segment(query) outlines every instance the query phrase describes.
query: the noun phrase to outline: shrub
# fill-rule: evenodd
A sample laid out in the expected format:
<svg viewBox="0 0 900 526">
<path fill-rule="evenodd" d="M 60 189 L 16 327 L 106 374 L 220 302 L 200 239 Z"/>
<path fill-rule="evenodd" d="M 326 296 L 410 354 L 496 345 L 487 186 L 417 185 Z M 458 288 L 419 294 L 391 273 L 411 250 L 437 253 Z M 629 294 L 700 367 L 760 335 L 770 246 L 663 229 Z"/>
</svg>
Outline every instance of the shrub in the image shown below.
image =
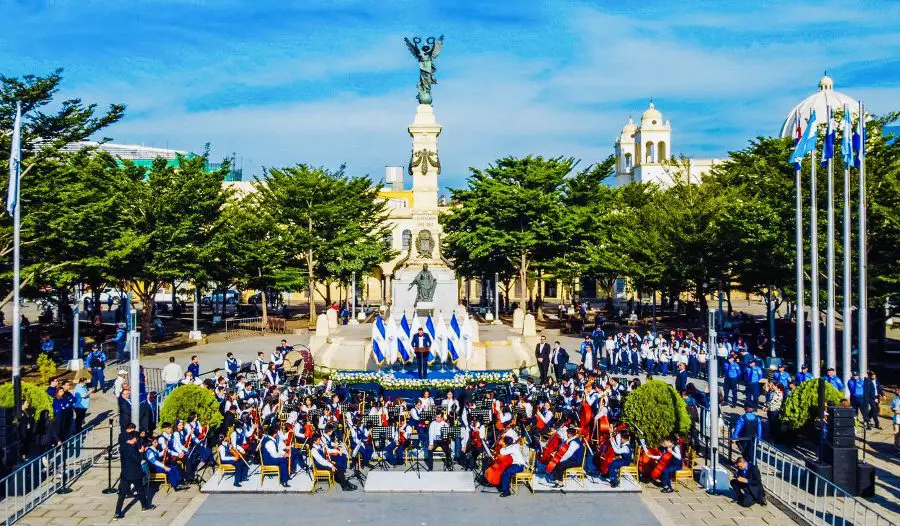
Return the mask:
<svg viewBox="0 0 900 526">
<path fill-rule="evenodd" d="M 790 430 L 795 431 L 805 428 L 814 421 L 817 413 L 818 403 L 818 380 L 809 380 L 802 383 L 794 389 L 782 405 L 780 416 L 782 424 Z M 825 404 L 831 403 L 838 405 L 844 397 L 842 393 L 838 391 L 830 384 L 825 381 Z"/>
<path fill-rule="evenodd" d="M 190 384 L 177 387 L 166 397 L 160 412 L 161 422 L 169 422 L 174 424 L 178 420 L 186 420 L 192 413 L 196 413 L 202 424 L 216 427 L 221 424 L 223 417 L 219 410 L 220 405 L 212 391 L 202 386 Z"/>
<path fill-rule="evenodd" d="M 640 386 L 627 396 L 624 407 L 624 416 L 626 421 L 639 438 L 645 438 L 649 447 L 653 447 L 660 443 L 661 439 L 676 433 L 682 436 L 687 435 L 691 424 L 685 403 L 672 386 L 662 381 L 653 380 Z"/>
<path fill-rule="evenodd" d="M 34 417 L 36 421 L 42 410 L 48 410 L 51 418 L 53 417 L 53 400 L 47 393 L 45 388 L 41 387 L 29 382 L 22 382 L 22 393 L 23 399 L 28 401 L 34 412 Z M 14 407 L 14 399 L 13 382 L 0 385 L 0 407 Z"/>
<path fill-rule="evenodd" d="M 45 353 L 40 353 L 36 362 L 42 383 L 49 383 L 50 379 L 56 374 L 57 368 L 57 364 L 50 356 Z"/>
</svg>

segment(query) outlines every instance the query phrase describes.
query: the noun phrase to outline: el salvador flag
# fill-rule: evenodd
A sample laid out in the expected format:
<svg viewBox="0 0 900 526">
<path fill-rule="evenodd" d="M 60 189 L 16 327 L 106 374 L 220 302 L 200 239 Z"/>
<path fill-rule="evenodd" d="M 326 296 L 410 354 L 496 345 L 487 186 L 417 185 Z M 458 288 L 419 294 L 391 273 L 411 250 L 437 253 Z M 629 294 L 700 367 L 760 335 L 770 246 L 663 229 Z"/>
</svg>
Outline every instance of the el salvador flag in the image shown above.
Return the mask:
<svg viewBox="0 0 900 526">
<path fill-rule="evenodd" d="M 853 132 L 849 106 L 845 104 L 844 106 L 843 119 L 842 141 L 841 150 L 845 169 L 849 169 L 854 164 L 854 153 L 851 139 Z"/>
<path fill-rule="evenodd" d="M 462 343 L 460 326 L 455 315 L 451 316 L 450 328 L 448 336 L 448 348 L 449 358 L 452 363 L 456 364 L 459 358 L 460 351 L 462 350 Z"/>
<path fill-rule="evenodd" d="M 807 122 L 807 127 L 801 139 L 796 146 L 790 158 L 789 162 L 796 165 L 801 162 L 801 160 L 815 148 L 817 140 L 816 117 L 814 109 L 810 114 L 810 118 Z"/>
<path fill-rule="evenodd" d="M 404 313 L 401 319 L 400 326 L 401 330 L 397 340 L 398 344 L 398 349 L 403 363 L 409 363 L 411 359 L 410 325 Z"/>
<path fill-rule="evenodd" d="M 437 353 L 435 350 L 438 344 L 437 333 L 431 315 L 429 314 L 423 327 L 432 339 L 432 345 L 429 352 L 429 365 L 433 365 L 439 358 Z"/>
<path fill-rule="evenodd" d="M 387 342 L 387 333 L 384 322 L 381 315 L 378 314 L 374 323 L 373 322 L 372 337 L 373 354 L 377 365 L 382 366 L 386 362 L 385 353 L 388 347 Z"/>
<path fill-rule="evenodd" d="M 865 131 L 864 116 L 860 113 L 858 120 L 852 139 L 853 142 L 854 158 L 853 166 L 857 168 L 861 167 L 861 162 L 860 155 L 865 143 Z"/>
<path fill-rule="evenodd" d="M 16 106 L 16 114 L 13 126 L 9 164 L 9 180 L 7 206 L 8 213 L 12 216 L 16 208 L 19 194 L 18 190 L 21 159 L 21 103 L 17 101 Z"/>
<path fill-rule="evenodd" d="M 827 127 L 823 149 L 823 154 L 821 162 L 822 167 L 827 166 L 828 161 L 832 159 L 834 155 L 835 131 L 832 124 L 833 118 L 833 110 L 828 109 L 827 123 Z"/>
</svg>

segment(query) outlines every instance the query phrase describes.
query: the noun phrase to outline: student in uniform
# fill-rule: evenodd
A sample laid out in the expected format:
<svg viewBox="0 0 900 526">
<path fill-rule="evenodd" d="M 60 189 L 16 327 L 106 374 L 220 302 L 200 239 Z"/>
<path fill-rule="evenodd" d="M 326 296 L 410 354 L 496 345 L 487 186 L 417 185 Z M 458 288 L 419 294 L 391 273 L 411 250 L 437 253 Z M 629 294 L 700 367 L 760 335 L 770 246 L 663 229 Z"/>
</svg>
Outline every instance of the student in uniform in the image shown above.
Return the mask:
<svg viewBox="0 0 900 526">
<path fill-rule="evenodd" d="M 675 490 L 672 487 L 671 482 L 674 475 L 682 466 L 682 455 L 681 450 L 676 441 L 669 437 L 665 437 L 662 442 L 663 449 L 661 453 L 671 452 L 672 455 L 663 471 L 661 477 L 662 493 L 671 493 Z"/>
<path fill-rule="evenodd" d="M 551 474 L 554 481 L 553 488 L 559 488 L 563 487 L 562 483 L 565 470 L 574 467 L 578 467 L 582 465 L 585 452 L 577 436 L 575 427 L 569 427 L 566 431 L 566 440 L 564 446 L 567 447 L 565 452 L 558 463 L 554 468 Z"/>
<path fill-rule="evenodd" d="M 620 483 L 619 475 L 621 467 L 628 465 L 633 463 L 633 455 L 630 442 L 631 438 L 629 432 L 622 432 L 613 438 L 611 444 L 616 457 L 610 465 L 608 475 L 610 482 L 610 486 L 614 488 L 618 487 Z"/>
<path fill-rule="evenodd" d="M 324 438 L 320 436 L 316 436 L 311 451 L 312 459 L 316 469 L 331 471 L 335 480 L 341 487 L 345 491 L 354 491 L 358 487 L 348 481 L 345 474 L 345 468 L 331 461 L 327 449 Z"/>
<path fill-rule="evenodd" d="M 289 488 L 289 475 L 286 455 L 285 451 L 278 448 L 277 430 L 273 425 L 262 438 L 261 447 L 262 460 L 265 465 L 270 466 L 277 466 L 279 469 L 279 481 L 282 487 Z"/>
<path fill-rule="evenodd" d="M 524 471 L 526 465 L 526 461 L 520 445 L 512 440 L 510 437 L 503 437 L 504 447 L 501 448 L 500 454 L 510 456 L 512 460 L 512 464 L 505 470 L 501 476 L 500 485 L 500 497 L 507 497 L 511 495 L 510 488 L 511 481 L 516 474 Z"/>
<path fill-rule="evenodd" d="M 435 420 L 429 425 L 427 436 L 428 445 L 425 451 L 425 460 L 428 471 L 433 471 L 433 452 L 439 448 L 444 454 L 444 468 L 448 471 L 452 470 L 451 460 L 452 460 L 449 444 L 449 440 L 443 440 L 441 436 L 444 428 L 449 428 L 449 424 L 445 422 L 443 415 L 439 413 L 435 416 Z"/>
<path fill-rule="evenodd" d="M 235 468 L 234 477 L 234 487 L 241 487 L 241 483 L 249 479 L 249 469 L 245 460 L 241 457 L 234 455 L 232 449 L 222 434 L 219 441 L 218 451 L 221 464 L 230 465 Z"/>
</svg>

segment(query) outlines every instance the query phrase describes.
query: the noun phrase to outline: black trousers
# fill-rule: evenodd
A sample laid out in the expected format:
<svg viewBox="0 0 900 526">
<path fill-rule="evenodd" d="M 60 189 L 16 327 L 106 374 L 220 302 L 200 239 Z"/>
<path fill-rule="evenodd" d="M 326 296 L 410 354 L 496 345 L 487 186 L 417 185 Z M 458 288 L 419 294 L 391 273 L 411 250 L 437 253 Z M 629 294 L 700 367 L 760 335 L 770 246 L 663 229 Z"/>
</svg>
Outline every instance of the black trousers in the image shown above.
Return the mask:
<svg viewBox="0 0 900 526">
<path fill-rule="evenodd" d="M 150 502 L 146 493 L 146 487 L 143 482 L 143 480 L 120 480 L 117 501 L 115 509 L 115 514 L 117 515 L 121 514 L 124 502 L 129 495 L 131 487 L 134 486 L 135 490 L 135 494 L 139 500 L 143 509 L 150 508 Z"/>
<path fill-rule="evenodd" d="M 552 474 L 553 479 L 557 481 L 562 481 L 565 470 L 570 468 L 577 467 L 581 466 L 581 460 L 572 458 L 565 461 L 558 463 L 556 467 L 553 469 Z"/>
<path fill-rule="evenodd" d="M 416 353 L 417 362 L 418 366 L 418 375 L 420 379 L 426 379 L 428 376 L 428 353 Z"/>
<path fill-rule="evenodd" d="M 83 428 L 84 423 L 86 416 L 87 409 L 76 408 L 74 409 L 75 415 L 75 431 L 76 433 L 80 432 Z"/>
<path fill-rule="evenodd" d="M 540 384 L 543 385 L 548 375 L 549 364 L 546 358 L 539 364 L 539 368 Z"/>
</svg>

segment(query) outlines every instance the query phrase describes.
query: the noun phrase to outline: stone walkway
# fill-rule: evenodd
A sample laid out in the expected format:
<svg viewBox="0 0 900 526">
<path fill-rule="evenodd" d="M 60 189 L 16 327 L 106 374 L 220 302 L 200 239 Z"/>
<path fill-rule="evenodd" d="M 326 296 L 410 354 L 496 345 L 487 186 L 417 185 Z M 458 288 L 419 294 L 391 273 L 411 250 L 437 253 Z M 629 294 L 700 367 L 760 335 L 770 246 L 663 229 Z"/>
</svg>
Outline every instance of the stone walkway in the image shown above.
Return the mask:
<svg viewBox="0 0 900 526">
<path fill-rule="evenodd" d="M 756 505 L 748 509 L 734 503 L 730 495 L 713 496 L 706 493 L 699 485 L 695 491 L 679 483 L 678 492 L 663 494 L 657 486 L 645 484 L 642 498 L 649 508 L 663 525 L 681 525 L 685 524 L 696 525 L 700 524 L 714 526 L 755 525 L 753 526 L 773 525 L 784 526 L 796 524 L 790 517 L 771 504 L 764 506 Z"/>
</svg>

